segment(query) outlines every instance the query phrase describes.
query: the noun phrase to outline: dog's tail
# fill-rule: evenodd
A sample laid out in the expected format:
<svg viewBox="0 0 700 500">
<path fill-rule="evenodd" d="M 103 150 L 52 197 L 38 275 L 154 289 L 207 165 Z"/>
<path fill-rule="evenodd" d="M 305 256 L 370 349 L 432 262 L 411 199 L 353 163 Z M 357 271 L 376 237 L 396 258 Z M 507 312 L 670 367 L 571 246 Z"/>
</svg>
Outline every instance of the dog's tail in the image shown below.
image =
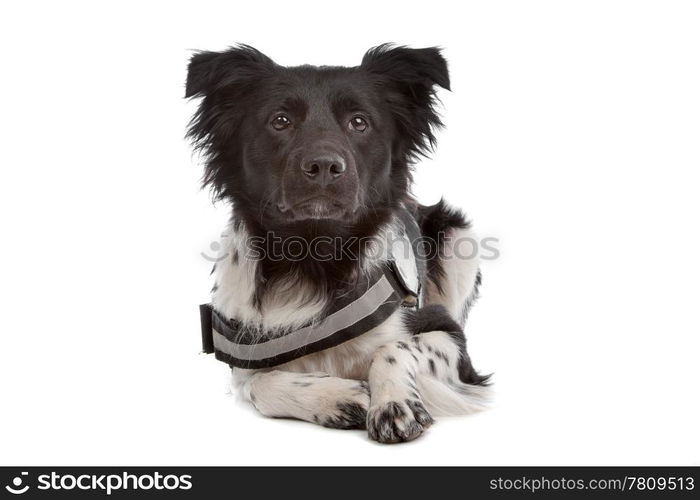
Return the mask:
<svg viewBox="0 0 700 500">
<path fill-rule="evenodd" d="M 492 391 L 491 386 L 468 384 L 460 382 L 454 383 L 447 383 L 430 376 L 418 376 L 417 385 L 424 403 L 429 411 L 436 416 L 449 416 L 469 414 L 486 409 L 490 406 Z"/>
</svg>

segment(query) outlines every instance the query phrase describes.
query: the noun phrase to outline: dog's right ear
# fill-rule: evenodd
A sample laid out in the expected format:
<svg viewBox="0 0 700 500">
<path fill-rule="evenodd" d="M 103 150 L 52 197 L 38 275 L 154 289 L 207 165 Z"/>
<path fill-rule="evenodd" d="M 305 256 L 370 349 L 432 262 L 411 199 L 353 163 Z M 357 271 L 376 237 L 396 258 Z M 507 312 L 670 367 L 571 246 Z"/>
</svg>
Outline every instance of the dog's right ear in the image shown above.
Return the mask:
<svg viewBox="0 0 700 500">
<path fill-rule="evenodd" d="M 185 98 L 208 95 L 213 92 L 251 77 L 259 76 L 271 72 L 276 64 L 268 57 L 252 47 L 242 44 L 221 52 L 198 52 L 192 56 L 189 62 Z"/>
</svg>

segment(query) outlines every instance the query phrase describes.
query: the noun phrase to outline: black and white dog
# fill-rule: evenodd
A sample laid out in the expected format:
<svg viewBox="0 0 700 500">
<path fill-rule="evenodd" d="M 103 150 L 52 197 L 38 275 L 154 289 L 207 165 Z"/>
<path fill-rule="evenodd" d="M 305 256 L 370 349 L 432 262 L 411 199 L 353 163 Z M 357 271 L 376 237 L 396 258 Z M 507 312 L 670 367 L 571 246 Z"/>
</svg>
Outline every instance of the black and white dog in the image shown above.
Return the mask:
<svg viewBox="0 0 700 500">
<path fill-rule="evenodd" d="M 241 45 L 222 52 L 196 52 L 189 65 L 185 96 L 202 98 L 189 129 L 189 136 L 207 161 L 203 183 L 232 205 L 232 218 L 221 243 L 226 255 L 215 265 L 212 302 L 202 324 L 214 338 L 209 350 L 232 366 L 234 382 L 243 394 L 264 416 L 296 418 L 334 428 L 367 428 L 370 438 L 385 443 L 413 440 L 434 422 L 432 415 L 464 414 L 483 406 L 487 379 L 475 371 L 467 354 L 463 327 L 470 305 L 476 299 L 481 278 L 477 256 L 457 256 L 454 243 L 461 239 L 476 240 L 464 215 L 442 203 L 421 207 L 410 195 L 412 163 L 435 144 L 434 130 L 442 125 L 435 109 L 437 87 L 449 89 L 448 65 L 437 48 L 413 49 L 385 44 L 367 51 L 358 67 L 282 67 L 252 47 Z M 400 257 L 395 246 L 414 234 Z"/>
</svg>

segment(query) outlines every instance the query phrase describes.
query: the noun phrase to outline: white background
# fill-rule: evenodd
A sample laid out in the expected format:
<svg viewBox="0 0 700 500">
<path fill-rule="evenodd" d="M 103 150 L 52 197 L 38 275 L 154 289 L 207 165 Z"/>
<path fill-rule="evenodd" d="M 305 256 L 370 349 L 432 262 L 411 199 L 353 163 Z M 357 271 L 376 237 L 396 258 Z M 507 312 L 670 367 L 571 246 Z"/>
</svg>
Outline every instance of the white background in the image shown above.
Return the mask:
<svg viewBox="0 0 700 500">
<path fill-rule="evenodd" d="M 700 167 L 700 10 L 695 2 L 602 1 L 560 2 L 355 1 L 351 2 L 27 2 L 4 4 L 0 16 L 1 68 L 0 296 L 0 464 L 700 464 L 698 382 L 700 253 L 698 184 Z M 500 238 L 501 259 L 484 264 L 485 285 L 467 330 L 473 360 L 480 370 L 495 373 L 496 402 L 492 410 L 470 417 L 440 420 L 422 439 L 406 445 L 386 446 L 371 443 L 362 431 L 333 431 L 300 422 L 264 419 L 227 394 L 227 367 L 200 351 L 197 305 L 208 299 L 210 263 L 201 256 L 217 238 L 229 213 L 197 188 L 201 169 L 182 136 L 195 104 L 183 100 L 186 63 L 193 49 L 221 50 L 238 41 L 254 45 L 280 63 L 356 65 L 367 48 L 387 40 L 418 47 L 442 45 L 450 64 L 453 92 L 441 92 L 446 125 L 433 159 L 418 165 L 416 195 L 427 204 L 444 197 L 468 211 L 481 235 Z"/>
</svg>

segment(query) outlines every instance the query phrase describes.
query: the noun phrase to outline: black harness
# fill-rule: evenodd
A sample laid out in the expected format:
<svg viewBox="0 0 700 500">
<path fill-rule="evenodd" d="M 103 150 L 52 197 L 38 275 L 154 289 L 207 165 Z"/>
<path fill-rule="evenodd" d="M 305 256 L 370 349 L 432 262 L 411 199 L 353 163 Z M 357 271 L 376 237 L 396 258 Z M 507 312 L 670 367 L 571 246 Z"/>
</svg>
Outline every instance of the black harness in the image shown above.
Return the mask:
<svg viewBox="0 0 700 500">
<path fill-rule="evenodd" d="M 397 237 L 390 249 L 390 258 L 382 265 L 363 277 L 351 292 L 335 301 L 324 313 L 322 318 L 309 323 L 296 330 L 286 331 L 282 334 L 262 331 L 259 327 L 244 323 L 234 318 L 225 318 L 209 304 L 200 305 L 200 311 L 203 352 L 215 354 L 215 358 L 237 368 L 256 369 L 273 367 L 316 352 L 336 346 L 366 333 L 383 322 L 400 307 L 420 308 L 422 284 L 425 278 L 425 271 L 423 259 L 415 257 L 423 255 L 418 225 L 408 212 L 401 212 L 400 217 L 403 227 L 402 233 L 391 236 Z"/>
</svg>

